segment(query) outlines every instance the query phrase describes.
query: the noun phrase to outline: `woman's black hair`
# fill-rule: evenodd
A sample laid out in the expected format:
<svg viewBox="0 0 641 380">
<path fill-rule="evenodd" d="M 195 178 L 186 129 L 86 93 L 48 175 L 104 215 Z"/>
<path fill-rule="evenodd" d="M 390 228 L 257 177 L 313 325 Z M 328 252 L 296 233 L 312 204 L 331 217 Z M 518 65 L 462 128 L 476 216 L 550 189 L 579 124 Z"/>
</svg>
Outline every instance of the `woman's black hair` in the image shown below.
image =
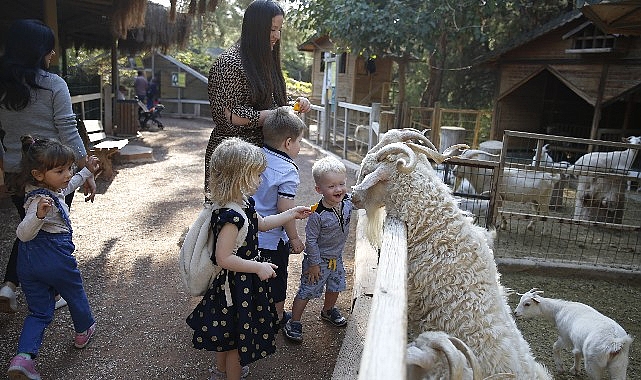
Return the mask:
<svg viewBox="0 0 641 380">
<path fill-rule="evenodd" d="M 57 167 L 75 163 L 75 155 L 72 149 L 53 139 L 42 139 L 34 138 L 29 135 L 25 135 L 20 138 L 22 145 L 22 156 L 19 188 L 24 190 L 24 185 L 29 183 L 37 186 L 37 182 L 31 174 L 32 170 L 37 170 L 42 173 Z"/>
<path fill-rule="evenodd" d="M 280 41 L 271 49 L 270 38 L 273 17 L 280 15 L 284 17 L 284 11 L 279 4 L 271 0 L 254 0 L 248 7 L 244 13 L 240 43 L 240 52 L 243 66 L 248 78 L 252 96 L 252 105 L 258 109 L 267 109 L 272 108 L 272 93 L 277 106 L 287 105 L 287 98 L 284 78 L 282 74 L 280 52 Z"/>
<path fill-rule="evenodd" d="M 45 57 L 53 51 L 55 44 L 55 37 L 52 29 L 42 22 L 34 19 L 23 19 L 13 22 L 9 29 L 6 37 L 4 54 L 0 59 L 0 107 L 12 110 L 19 111 L 27 107 L 31 99 L 33 90 L 43 88 L 35 81 L 40 69 L 46 69 L 46 61 Z"/>
</svg>

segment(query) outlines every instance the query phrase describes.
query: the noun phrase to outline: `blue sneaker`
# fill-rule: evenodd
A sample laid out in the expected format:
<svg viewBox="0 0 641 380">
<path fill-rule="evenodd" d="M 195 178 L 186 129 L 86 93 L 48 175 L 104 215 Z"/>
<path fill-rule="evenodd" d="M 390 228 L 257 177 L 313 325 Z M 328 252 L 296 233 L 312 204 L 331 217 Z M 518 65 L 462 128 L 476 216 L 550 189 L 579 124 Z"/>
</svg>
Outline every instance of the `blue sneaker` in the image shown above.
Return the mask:
<svg viewBox="0 0 641 380">
<path fill-rule="evenodd" d="M 334 307 L 326 311 L 322 310 L 320 314 L 321 318 L 326 321 L 337 327 L 341 327 L 347 325 L 347 320 L 344 318 L 336 307 Z"/>
<path fill-rule="evenodd" d="M 285 311 L 283 314 L 283 316 L 278 322 L 277 329 L 284 328 L 284 327 L 288 321 L 292 318 L 292 313 L 290 312 Z"/>
<path fill-rule="evenodd" d="M 284 335 L 289 339 L 296 342 L 302 342 L 303 338 L 302 337 L 302 323 L 299 321 L 295 321 L 289 320 L 285 325 L 283 329 Z"/>
</svg>

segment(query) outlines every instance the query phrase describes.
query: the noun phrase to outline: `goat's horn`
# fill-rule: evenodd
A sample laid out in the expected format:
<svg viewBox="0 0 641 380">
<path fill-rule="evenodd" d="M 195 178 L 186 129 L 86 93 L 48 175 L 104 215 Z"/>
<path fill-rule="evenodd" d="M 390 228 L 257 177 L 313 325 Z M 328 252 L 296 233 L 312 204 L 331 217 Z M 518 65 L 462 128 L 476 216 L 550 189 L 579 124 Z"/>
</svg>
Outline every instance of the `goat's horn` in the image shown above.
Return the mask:
<svg viewBox="0 0 641 380">
<path fill-rule="evenodd" d="M 468 345 L 458 338 L 450 335 L 449 339 L 454 346 L 460 351 L 461 351 L 466 358 L 472 370 L 473 376 L 473 380 L 482 380 L 481 373 L 480 365 L 476 356 Z"/>
<path fill-rule="evenodd" d="M 397 142 L 405 142 L 411 140 L 415 140 L 419 142 L 423 143 L 427 146 L 435 150 L 436 149 L 430 140 L 420 131 L 416 129 L 410 128 L 406 128 L 404 129 L 392 130 L 385 134 L 381 141 L 371 149 L 371 152 L 376 152 L 384 146 Z"/>
<path fill-rule="evenodd" d="M 441 351 L 445 356 L 447 360 L 451 379 L 462 379 L 464 369 L 470 367 L 463 362 L 464 353 L 463 356 L 457 355 L 458 351 L 457 349 L 451 340 L 451 337 L 446 338 L 440 338 L 429 342 L 429 347 L 433 349 Z"/>
<path fill-rule="evenodd" d="M 402 143 L 392 143 L 382 148 L 377 152 L 375 156 L 378 162 L 385 160 L 389 155 L 394 154 L 403 153 L 407 155 L 407 160 L 404 158 L 398 158 L 396 163 L 399 171 L 407 173 L 413 169 L 416 165 L 417 161 L 416 154 L 408 147 Z"/>
</svg>

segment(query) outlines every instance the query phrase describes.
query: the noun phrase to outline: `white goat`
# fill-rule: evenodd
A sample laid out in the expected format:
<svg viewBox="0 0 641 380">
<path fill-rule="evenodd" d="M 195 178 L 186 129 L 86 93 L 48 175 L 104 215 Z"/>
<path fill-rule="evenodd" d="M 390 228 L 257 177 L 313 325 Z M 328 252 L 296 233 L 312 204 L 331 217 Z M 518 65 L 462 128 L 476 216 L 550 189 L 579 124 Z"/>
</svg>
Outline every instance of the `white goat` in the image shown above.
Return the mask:
<svg viewBox="0 0 641 380">
<path fill-rule="evenodd" d="M 571 165 L 568 161 L 563 161 L 555 162 L 549 154 L 548 152 L 549 144 L 545 144 L 542 148 L 540 157 L 534 156 L 532 162 L 532 166 L 536 167 L 538 162 L 538 166 L 550 167 L 562 169 L 566 169 Z"/>
<path fill-rule="evenodd" d="M 425 331 L 441 331 L 464 340 L 478 359 L 481 378 L 504 373 L 512 374 L 519 379 L 552 379 L 543 365 L 536 362 L 527 343 L 516 326 L 509 307 L 505 290 L 499 282 L 499 277 L 491 248 L 492 236 L 487 230 L 473 224 L 471 218 L 459 208 L 450 188 L 444 183 L 427 158 L 440 163 L 462 146 L 453 146 L 441 155 L 423 135 L 409 131 L 397 132 L 391 136 L 389 131 L 382 142 L 370 150 L 363 160 L 357 183 L 353 188 L 352 199 L 355 205 L 366 210 L 371 233 L 379 234 L 369 237 L 373 244 L 380 245 L 381 219 L 384 214 L 404 222 L 407 227 L 408 271 L 408 316 L 410 336 Z M 422 146 L 414 143 L 392 142 L 392 136 L 411 138 L 428 146 Z"/>
<path fill-rule="evenodd" d="M 522 295 L 519 303 L 514 311 L 515 317 L 526 317 L 541 316 L 555 323 L 559 334 L 558 339 L 553 346 L 553 352 L 557 372 L 564 372 L 560 352 L 562 348 L 570 349 L 574 355 L 574 363 L 570 371 L 576 375 L 579 369 L 581 357 L 584 357 L 586 371 L 591 380 L 601 379 L 607 367 L 611 380 L 625 380 L 628 363 L 629 348 L 633 339 L 619 324 L 589 306 L 582 303 L 550 298 L 544 298 L 539 294 L 544 293 L 535 288 Z"/>
<path fill-rule="evenodd" d="M 476 223 L 481 219 L 486 219 L 489 209 L 490 200 L 481 198 L 461 197 L 456 196 L 455 198 L 459 201 L 459 207 L 461 210 L 469 212 L 473 216 Z M 489 197 L 490 193 L 489 192 L 485 192 L 479 195 Z"/>
<path fill-rule="evenodd" d="M 568 168 L 568 171 L 579 171 L 581 175 L 588 171 L 592 171 L 602 169 L 606 169 L 610 171 L 624 173 L 629 170 L 636 157 L 639 148 L 634 147 L 622 151 L 600 152 L 594 152 L 588 153 L 580 157 L 573 165 Z M 625 142 L 637 145 L 641 144 L 641 136 L 631 136 L 622 140 Z"/>
<path fill-rule="evenodd" d="M 514 168 L 504 168 L 498 184 L 497 206 L 501 207 L 503 201 L 509 201 L 527 203 L 531 204 L 533 212 L 545 215 L 549 214 L 549 205 L 554 185 L 561 179 L 559 175 L 545 172 Z M 469 166 L 456 165 L 452 171 L 456 179 L 457 184 L 464 179 L 470 182 L 475 190 L 481 192 L 490 191 L 493 169 L 489 169 Z M 499 156 L 479 150 L 470 150 L 463 151 L 460 157 L 462 158 L 491 161 L 497 161 Z M 507 225 L 507 219 L 501 218 L 501 228 L 505 229 Z M 531 220 L 527 226 L 529 230 L 533 229 L 535 220 Z"/>
<path fill-rule="evenodd" d="M 602 221 L 613 223 L 621 223 L 623 216 L 623 206 L 625 202 L 624 192 L 626 179 L 622 177 L 602 176 L 592 174 L 588 172 L 603 171 L 612 173 L 627 174 L 637 155 L 638 148 L 629 148 L 621 151 L 603 152 L 591 152 L 582 156 L 571 166 L 567 170 L 571 173 L 578 174 L 578 181 L 576 195 L 574 218 L 579 219 Z M 630 136 L 623 141 L 637 145 L 641 144 L 641 136 Z"/>
</svg>

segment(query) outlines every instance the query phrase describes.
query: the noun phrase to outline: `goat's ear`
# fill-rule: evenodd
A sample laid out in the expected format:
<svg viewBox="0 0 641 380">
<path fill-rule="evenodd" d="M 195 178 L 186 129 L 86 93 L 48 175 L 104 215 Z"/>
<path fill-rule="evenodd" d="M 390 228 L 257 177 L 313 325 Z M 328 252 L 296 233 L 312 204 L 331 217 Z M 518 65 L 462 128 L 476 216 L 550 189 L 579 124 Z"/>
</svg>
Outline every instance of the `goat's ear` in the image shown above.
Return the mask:
<svg viewBox="0 0 641 380">
<path fill-rule="evenodd" d="M 533 299 L 531 300 L 538 304 L 539 302 L 540 304 L 540 300 L 538 299 L 538 295 L 534 295 L 531 299 Z"/>
</svg>

